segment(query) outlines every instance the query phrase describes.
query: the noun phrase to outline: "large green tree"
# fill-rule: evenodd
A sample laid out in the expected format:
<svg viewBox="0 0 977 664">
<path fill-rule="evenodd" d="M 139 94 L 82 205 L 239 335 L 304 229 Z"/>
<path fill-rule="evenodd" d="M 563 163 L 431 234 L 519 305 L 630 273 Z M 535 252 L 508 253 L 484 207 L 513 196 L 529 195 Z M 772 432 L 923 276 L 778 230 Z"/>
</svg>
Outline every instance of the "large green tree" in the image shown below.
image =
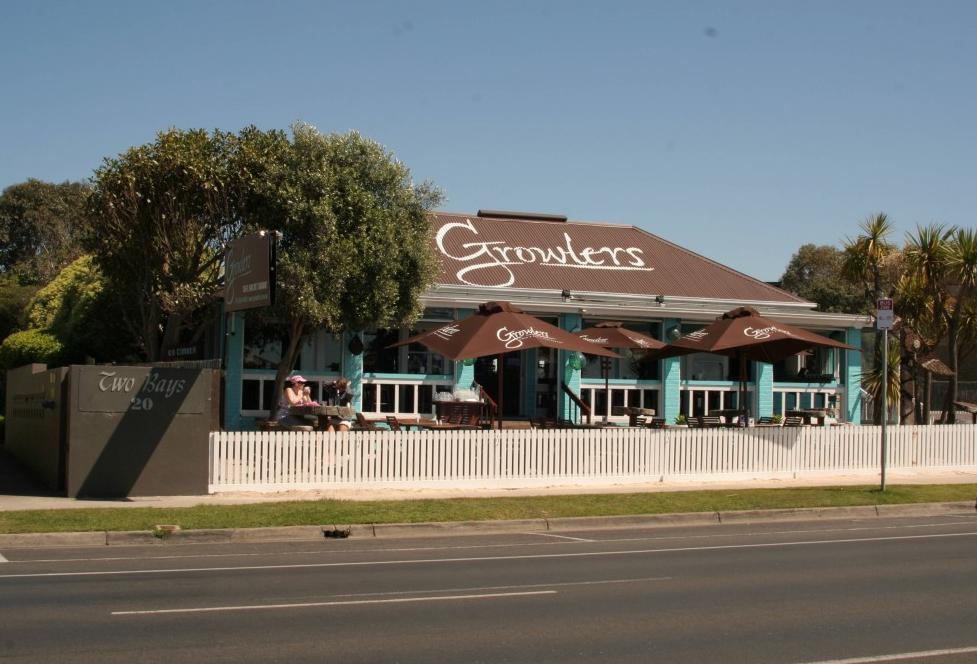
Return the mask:
<svg viewBox="0 0 977 664">
<path fill-rule="evenodd" d="M 241 171 L 249 174 L 250 182 L 246 218 L 249 230 L 265 229 L 279 232 L 277 304 L 269 314 L 279 321 L 284 348 L 276 377 L 275 394 L 280 394 L 286 376 L 294 367 L 303 335 L 322 327 L 332 332 L 359 331 L 369 327 L 396 327 L 414 321 L 421 313 L 420 295 L 431 285 L 437 265 L 430 243 L 430 210 L 442 199 L 439 191 L 428 183 L 414 184 L 409 169 L 378 143 L 354 133 L 324 135 L 310 125 L 293 125 L 291 139 L 250 129 L 252 150 L 243 153 Z"/>
<path fill-rule="evenodd" d="M 66 267 L 47 285 L 37 291 L 28 306 L 27 323 L 30 328 L 43 330 L 55 336 L 63 346 L 62 359 L 67 362 L 81 362 L 90 357 L 98 361 L 125 361 L 134 352 L 134 341 L 118 323 L 122 315 L 110 287 L 90 256 L 81 257 Z"/>
<path fill-rule="evenodd" d="M 142 344 L 143 354 L 152 361 L 165 357 L 166 351 L 202 329 L 200 315 L 220 295 L 219 270 L 226 242 L 238 233 L 241 225 L 237 199 L 240 185 L 235 166 L 241 137 L 220 131 L 170 129 L 159 134 L 154 142 L 132 148 L 106 162 L 94 173 L 90 223 L 84 241 L 105 277 L 111 282 L 112 292 L 125 303 L 125 321 Z"/>
<path fill-rule="evenodd" d="M 57 184 L 30 179 L 25 182 L 9 186 L 0 195 L 0 272 L 15 275 L 20 283 L 27 285 L 45 284 L 56 276 L 61 269 L 82 253 L 78 241 L 82 231 L 89 189 L 87 185 L 75 182 L 66 182 Z"/>
<path fill-rule="evenodd" d="M 830 245 L 803 244 L 792 257 L 780 281 L 782 288 L 803 298 L 818 304 L 817 310 L 826 312 L 847 313 L 860 313 L 864 310 L 863 295 L 859 287 L 845 276 L 844 269 L 845 252 Z"/>
</svg>

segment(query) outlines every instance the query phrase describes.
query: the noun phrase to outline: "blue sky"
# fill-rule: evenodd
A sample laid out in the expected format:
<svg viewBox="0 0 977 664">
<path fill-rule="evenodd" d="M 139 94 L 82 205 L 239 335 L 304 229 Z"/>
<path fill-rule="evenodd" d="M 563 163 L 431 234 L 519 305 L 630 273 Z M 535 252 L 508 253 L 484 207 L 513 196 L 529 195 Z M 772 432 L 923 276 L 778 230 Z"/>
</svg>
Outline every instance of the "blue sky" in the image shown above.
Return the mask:
<svg viewBox="0 0 977 664">
<path fill-rule="evenodd" d="M 300 119 L 326 132 L 354 129 L 381 142 L 410 166 L 417 180 L 432 180 L 447 193 L 446 210 L 508 209 L 563 213 L 571 218 L 632 224 L 761 279 L 776 280 L 799 245 L 808 242 L 838 244 L 868 215 L 885 210 L 902 233 L 931 221 L 974 227 L 977 209 L 977 1 L 951 1 L 481 2 L 230 2 L 46 2 L 6 2 L 0 23 L 0 61 L 5 93 L 0 108 L 0 188 L 33 177 L 53 181 L 88 178 L 103 158 L 150 140 L 163 128 L 285 128 Z"/>
</svg>

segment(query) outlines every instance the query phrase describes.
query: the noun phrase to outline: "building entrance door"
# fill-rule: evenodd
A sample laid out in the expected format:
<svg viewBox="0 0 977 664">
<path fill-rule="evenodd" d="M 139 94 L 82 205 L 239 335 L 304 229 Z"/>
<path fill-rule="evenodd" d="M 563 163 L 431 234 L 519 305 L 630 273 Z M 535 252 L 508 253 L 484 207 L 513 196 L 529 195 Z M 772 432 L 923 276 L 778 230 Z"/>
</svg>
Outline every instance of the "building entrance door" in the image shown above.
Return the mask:
<svg viewBox="0 0 977 664">
<path fill-rule="evenodd" d="M 521 402 L 521 391 L 522 357 L 523 353 L 512 352 L 501 356 L 504 363 L 503 372 L 503 400 L 501 407 L 503 417 L 517 417 L 522 415 L 520 406 Z M 476 359 L 474 370 L 476 382 L 481 385 L 496 403 L 499 403 L 498 386 L 498 364 L 499 356 L 487 356 Z"/>
</svg>

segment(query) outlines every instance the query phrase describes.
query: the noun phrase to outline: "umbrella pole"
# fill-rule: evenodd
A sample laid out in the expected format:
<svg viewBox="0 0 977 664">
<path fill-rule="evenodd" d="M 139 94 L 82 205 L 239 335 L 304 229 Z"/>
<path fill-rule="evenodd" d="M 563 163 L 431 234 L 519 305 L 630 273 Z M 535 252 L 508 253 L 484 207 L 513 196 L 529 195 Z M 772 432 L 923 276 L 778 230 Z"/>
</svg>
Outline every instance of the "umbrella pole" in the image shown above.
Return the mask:
<svg viewBox="0 0 977 664">
<path fill-rule="evenodd" d="M 750 407 L 748 395 L 747 370 L 747 361 L 744 353 L 741 350 L 738 354 L 739 363 L 741 402 L 740 409 L 743 413 L 741 426 L 749 426 L 750 411 Z"/>
<path fill-rule="evenodd" d="M 497 413 L 498 429 L 502 430 L 502 420 L 504 404 L 503 397 L 503 354 L 499 354 L 497 357 L 498 401 L 497 408 Z"/>
<path fill-rule="evenodd" d="M 605 384 L 605 411 L 603 414 L 603 421 L 606 423 L 609 419 L 609 413 L 611 409 L 610 398 L 609 380 L 610 366 L 610 362 L 609 358 L 603 358 L 602 356 L 601 361 L 602 372 L 604 376 Z"/>
</svg>

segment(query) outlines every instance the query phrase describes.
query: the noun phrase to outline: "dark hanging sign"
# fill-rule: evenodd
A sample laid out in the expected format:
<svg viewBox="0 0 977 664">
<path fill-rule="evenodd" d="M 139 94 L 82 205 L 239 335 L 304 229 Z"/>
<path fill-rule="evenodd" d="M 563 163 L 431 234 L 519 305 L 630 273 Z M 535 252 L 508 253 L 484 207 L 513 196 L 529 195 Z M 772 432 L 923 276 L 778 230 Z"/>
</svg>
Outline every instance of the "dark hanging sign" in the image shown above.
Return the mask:
<svg viewBox="0 0 977 664">
<path fill-rule="evenodd" d="M 231 312 L 268 306 L 274 304 L 275 288 L 276 246 L 273 232 L 238 238 L 229 243 L 225 260 L 225 286 L 224 299 L 226 312 Z"/>
</svg>

